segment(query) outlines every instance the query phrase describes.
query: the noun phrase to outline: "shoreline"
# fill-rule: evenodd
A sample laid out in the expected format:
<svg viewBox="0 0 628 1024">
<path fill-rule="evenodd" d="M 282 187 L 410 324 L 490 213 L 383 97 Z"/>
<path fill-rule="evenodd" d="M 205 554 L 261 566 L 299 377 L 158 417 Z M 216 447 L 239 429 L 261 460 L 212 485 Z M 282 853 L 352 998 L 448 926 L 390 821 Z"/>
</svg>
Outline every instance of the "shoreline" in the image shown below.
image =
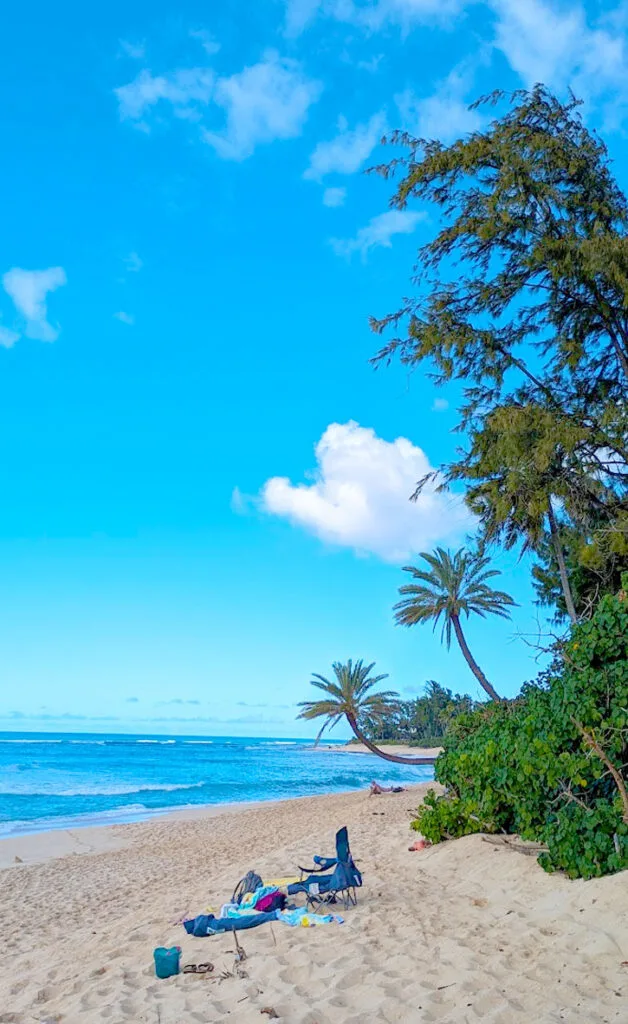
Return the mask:
<svg viewBox="0 0 628 1024">
<path fill-rule="evenodd" d="M 266 808 L 275 808 L 283 804 L 290 805 L 301 801 L 316 800 L 356 794 L 368 795 L 368 789 L 360 788 L 279 799 L 275 798 L 217 804 L 190 805 L 183 808 L 171 808 L 125 822 L 96 823 L 55 828 L 40 829 L 0 838 L 0 872 L 23 865 L 41 864 L 69 856 L 94 854 L 121 849 L 128 845 L 126 841 L 134 827 L 160 823 L 194 822 Z M 416 790 L 421 794 L 424 789 L 435 784 L 432 779 L 405 786 L 402 793 L 393 795 L 411 794 Z"/>
<path fill-rule="evenodd" d="M 181 1021 L 233 1020 L 236 1024 L 259 1024 L 267 1007 L 284 1024 L 435 1024 L 472 1024 L 479 1020 L 507 1024 L 568 1020 L 570 1024 L 597 1024 L 619 1019 L 628 993 L 628 975 L 621 962 L 628 959 L 628 872 L 583 883 L 544 873 L 535 860 L 472 835 L 415 853 L 407 851 L 411 841 L 410 816 L 430 783 L 413 786 L 402 793 L 370 797 L 364 791 L 218 808 L 212 814 L 185 811 L 134 824 L 95 828 L 95 839 L 109 838 L 110 846 L 3 871 L 3 936 L 7 969 L 0 973 L 0 1016 L 13 1024 L 63 1020 L 63 1024 L 177 1024 Z M 267 880 L 291 876 L 315 854 L 331 855 L 336 829 L 347 825 L 352 852 L 364 880 L 355 908 L 338 908 L 345 922 L 293 929 L 278 920 L 240 935 L 247 962 L 235 961 L 232 935 L 197 938 L 184 933 L 182 919 L 215 911 L 228 900 L 238 880 L 252 869 Z M 163 981 L 154 976 L 153 949 L 180 945 L 183 964 L 211 961 L 215 969 L 209 977 L 181 974 Z"/>
</svg>

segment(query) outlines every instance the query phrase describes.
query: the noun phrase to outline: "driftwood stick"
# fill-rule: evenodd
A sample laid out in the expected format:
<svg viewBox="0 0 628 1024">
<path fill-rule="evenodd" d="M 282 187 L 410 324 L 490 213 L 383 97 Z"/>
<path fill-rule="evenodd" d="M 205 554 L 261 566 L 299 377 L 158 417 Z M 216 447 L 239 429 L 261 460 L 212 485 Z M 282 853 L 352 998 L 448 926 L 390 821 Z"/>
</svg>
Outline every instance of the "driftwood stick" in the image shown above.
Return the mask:
<svg viewBox="0 0 628 1024">
<path fill-rule="evenodd" d="M 515 842 L 506 837 L 500 837 L 485 835 L 482 837 L 483 841 L 495 846 L 503 847 L 531 856 L 535 856 L 542 852 L 547 852 L 548 848 L 544 845 L 535 843 L 529 845 Z"/>
</svg>

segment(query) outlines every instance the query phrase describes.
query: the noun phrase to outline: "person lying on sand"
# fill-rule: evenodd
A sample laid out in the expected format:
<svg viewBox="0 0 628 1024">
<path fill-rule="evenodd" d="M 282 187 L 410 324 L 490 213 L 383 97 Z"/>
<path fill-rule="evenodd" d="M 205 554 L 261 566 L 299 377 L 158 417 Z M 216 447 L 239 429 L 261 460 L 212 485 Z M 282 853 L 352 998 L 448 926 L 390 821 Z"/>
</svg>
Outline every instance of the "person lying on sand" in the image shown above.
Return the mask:
<svg viewBox="0 0 628 1024">
<path fill-rule="evenodd" d="M 395 787 L 383 787 L 373 780 L 370 786 L 370 795 L 378 795 L 386 793 L 398 793 L 404 791 L 404 787 L 399 786 Z"/>
</svg>

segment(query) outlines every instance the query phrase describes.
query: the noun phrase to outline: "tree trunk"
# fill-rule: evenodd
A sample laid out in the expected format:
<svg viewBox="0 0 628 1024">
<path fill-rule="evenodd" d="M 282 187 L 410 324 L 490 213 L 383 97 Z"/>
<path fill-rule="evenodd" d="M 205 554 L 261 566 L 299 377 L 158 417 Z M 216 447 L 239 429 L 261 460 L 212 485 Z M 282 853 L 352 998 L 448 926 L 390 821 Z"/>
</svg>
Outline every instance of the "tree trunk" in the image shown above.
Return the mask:
<svg viewBox="0 0 628 1024">
<path fill-rule="evenodd" d="M 347 715 L 347 719 L 352 730 L 357 739 L 373 753 L 386 760 L 397 763 L 411 765 L 434 765 L 436 760 L 434 757 L 406 757 L 389 753 L 381 749 L 371 742 L 362 732 L 353 716 Z"/>
<path fill-rule="evenodd" d="M 578 620 L 571 590 L 565 561 L 563 548 L 553 508 L 551 494 L 548 497 L 548 517 L 552 541 L 557 561 L 562 589 L 568 613 L 573 624 L 576 624 Z"/>
<path fill-rule="evenodd" d="M 497 701 L 502 700 L 484 674 L 473 657 L 467 644 L 458 615 L 452 615 L 451 620 L 458 642 L 464 657 L 471 670 L 482 687 L 492 700 Z"/>
</svg>

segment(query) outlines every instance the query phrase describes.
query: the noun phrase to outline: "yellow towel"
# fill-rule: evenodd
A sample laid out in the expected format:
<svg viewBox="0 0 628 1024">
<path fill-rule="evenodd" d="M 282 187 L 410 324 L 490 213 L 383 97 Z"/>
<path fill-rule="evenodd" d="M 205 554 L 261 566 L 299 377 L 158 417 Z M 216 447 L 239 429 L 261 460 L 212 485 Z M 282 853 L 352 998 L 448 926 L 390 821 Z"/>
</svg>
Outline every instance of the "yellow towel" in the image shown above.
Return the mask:
<svg viewBox="0 0 628 1024">
<path fill-rule="evenodd" d="M 287 885 L 298 883 L 301 879 L 297 876 L 285 878 L 275 879 L 269 879 L 264 882 L 264 886 L 275 886 L 278 888 L 289 886 Z"/>
</svg>

